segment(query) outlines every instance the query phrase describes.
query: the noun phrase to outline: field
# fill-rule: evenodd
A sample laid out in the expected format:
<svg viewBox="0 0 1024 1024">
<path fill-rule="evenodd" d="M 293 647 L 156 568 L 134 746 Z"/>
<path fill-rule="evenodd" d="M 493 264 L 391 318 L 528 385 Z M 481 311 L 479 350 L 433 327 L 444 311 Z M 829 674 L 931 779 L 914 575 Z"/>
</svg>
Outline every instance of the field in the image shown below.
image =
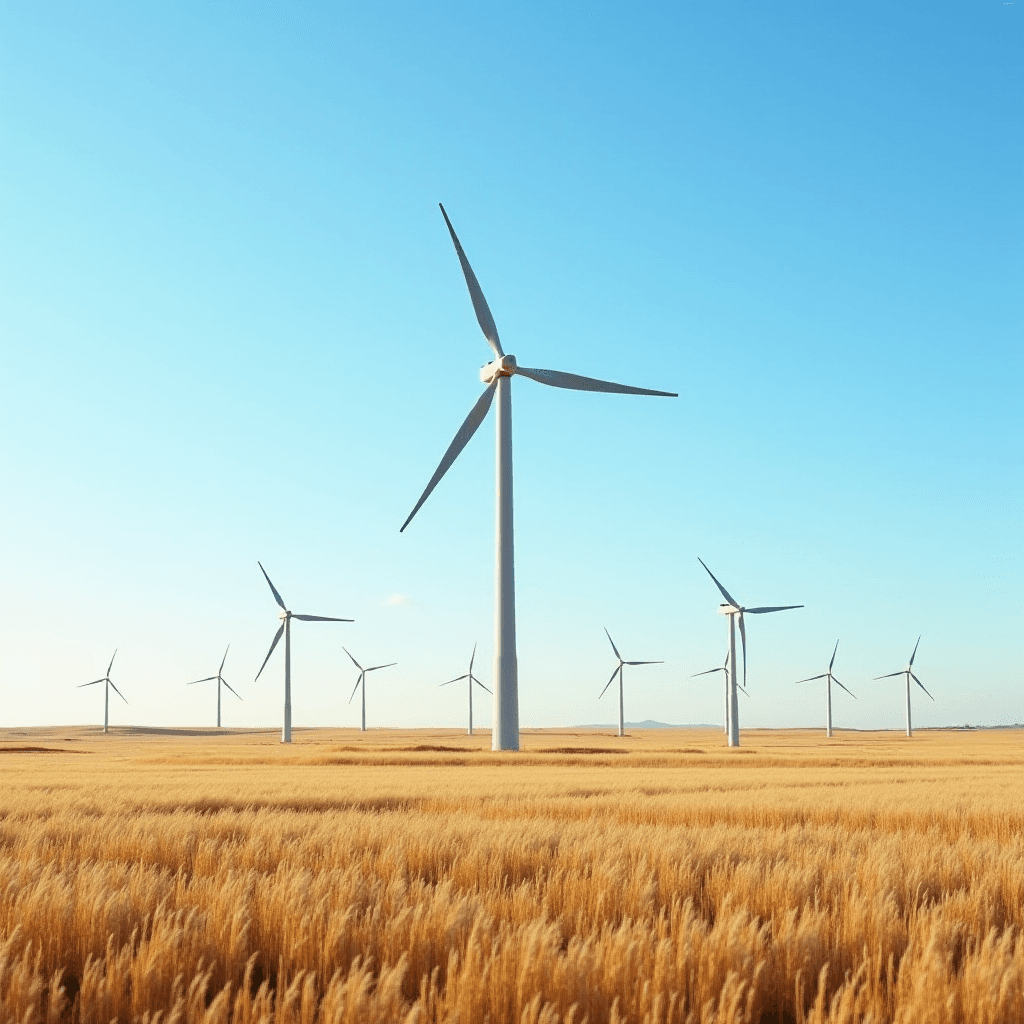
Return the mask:
<svg viewBox="0 0 1024 1024">
<path fill-rule="evenodd" d="M 650 730 L 620 740 L 602 730 L 527 732 L 521 754 L 491 754 L 488 734 L 470 738 L 454 731 L 300 730 L 289 749 L 271 732 L 39 729 L 0 733 L 0 1021 L 11 1021 L 366 1022 L 770 1022 L 1024 1022 L 1024 733 L 1010 730 L 891 733 L 746 732 L 742 749 L 729 751 L 717 730 Z"/>
</svg>

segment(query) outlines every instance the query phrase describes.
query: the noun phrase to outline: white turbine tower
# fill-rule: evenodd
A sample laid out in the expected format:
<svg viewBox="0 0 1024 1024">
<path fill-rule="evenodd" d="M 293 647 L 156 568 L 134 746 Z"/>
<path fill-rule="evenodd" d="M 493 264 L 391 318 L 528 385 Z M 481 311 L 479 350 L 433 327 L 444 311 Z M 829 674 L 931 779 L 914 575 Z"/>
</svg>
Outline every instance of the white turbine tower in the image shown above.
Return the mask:
<svg viewBox="0 0 1024 1024">
<path fill-rule="evenodd" d="M 833 737 L 832 718 L 832 699 L 831 686 L 833 682 L 856 699 L 856 695 L 846 687 L 832 674 L 832 670 L 837 652 L 839 640 L 837 641 L 826 673 L 800 680 L 797 683 L 826 679 L 826 699 L 827 721 L 826 733 L 827 737 Z"/>
<path fill-rule="evenodd" d="M 110 673 L 117 651 L 116 649 L 108 666 L 107 674 L 101 678 L 84 684 L 80 684 L 77 688 L 81 688 L 101 683 L 105 684 L 104 720 L 103 731 L 106 734 L 109 730 L 109 691 L 111 687 L 127 705 L 128 702 L 116 687 L 110 678 Z"/>
<path fill-rule="evenodd" d="M 730 657 L 728 651 L 723 665 L 715 668 L 693 674 L 690 678 L 694 678 L 705 675 L 723 672 L 724 680 L 725 709 L 724 716 L 724 732 L 728 735 L 729 727 L 729 667 Z M 742 686 L 738 686 L 740 690 L 749 696 L 748 693 Z"/>
<path fill-rule="evenodd" d="M 635 666 L 657 664 L 663 664 L 663 661 L 624 661 L 618 651 L 606 628 L 604 628 L 618 663 L 609 680 L 599 696 L 601 698 L 618 675 L 619 683 L 619 706 L 618 737 L 624 737 L 624 707 L 623 684 L 623 666 Z"/>
<path fill-rule="evenodd" d="M 293 613 L 286 606 L 281 596 L 271 581 L 261 563 L 257 562 L 281 610 L 279 617 L 283 622 L 276 633 L 264 662 L 255 678 L 257 681 L 283 634 L 285 638 L 285 695 L 282 743 L 291 743 L 291 697 L 290 626 L 292 618 L 304 621 L 337 622 L 351 622 L 355 620 Z"/>
<path fill-rule="evenodd" d="M 741 639 L 743 660 L 743 685 L 746 685 L 747 664 L 744 614 L 764 614 L 805 607 L 803 605 L 789 606 L 764 606 L 749 608 L 743 606 L 733 599 L 702 560 L 698 558 L 726 601 L 719 606 L 719 613 L 729 617 L 729 663 L 728 746 L 739 746 L 738 706 L 736 693 L 738 685 L 736 670 L 736 624 L 738 620 Z"/>
<path fill-rule="evenodd" d="M 221 728 L 221 687 L 224 686 L 240 700 L 243 699 L 230 686 L 222 676 L 222 672 L 230 646 L 229 644 L 221 663 L 218 672 L 215 676 L 205 678 L 188 683 L 187 685 L 195 685 L 199 683 L 216 680 L 217 682 L 217 728 Z"/>
<path fill-rule="evenodd" d="M 911 708 L 911 679 L 934 701 L 935 699 L 924 686 L 918 677 L 913 673 L 912 669 L 921 637 L 919 636 L 907 667 L 900 671 L 876 677 L 875 680 L 902 676 L 906 676 L 906 733 L 908 737 L 912 737 Z"/>
<path fill-rule="evenodd" d="M 468 694 L 469 708 L 468 733 L 469 737 L 474 735 L 473 726 L 473 694 L 472 690 L 474 682 L 487 692 L 493 694 L 473 673 L 473 667 L 477 645 L 475 643 L 469 665 L 469 669 L 468 673 L 438 685 L 445 686 L 464 680 L 468 680 Z"/>
<path fill-rule="evenodd" d="M 492 750 L 519 750 L 518 687 L 515 616 L 512 444 L 511 417 L 511 377 L 520 375 L 545 385 L 572 390 L 623 394 L 677 397 L 674 393 L 631 387 L 559 371 L 520 367 L 515 357 L 504 353 L 493 318 L 479 284 L 445 211 L 440 207 L 458 255 L 478 322 L 496 358 L 481 369 L 480 378 L 486 387 L 460 428 L 400 532 L 404 530 L 479 427 L 488 412 L 493 399 L 497 398 L 496 431 L 496 527 L 494 693 Z"/>
<path fill-rule="evenodd" d="M 396 665 L 398 663 L 391 663 L 369 667 L 364 669 L 347 649 L 343 647 L 345 651 L 359 671 L 359 675 L 356 684 L 349 701 L 350 704 L 357 690 L 362 686 L 362 693 L 361 724 L 360 731 L 366 731 L 366 711 L 365 688 L 365 678 L 368 673 Z"/>
</svg>

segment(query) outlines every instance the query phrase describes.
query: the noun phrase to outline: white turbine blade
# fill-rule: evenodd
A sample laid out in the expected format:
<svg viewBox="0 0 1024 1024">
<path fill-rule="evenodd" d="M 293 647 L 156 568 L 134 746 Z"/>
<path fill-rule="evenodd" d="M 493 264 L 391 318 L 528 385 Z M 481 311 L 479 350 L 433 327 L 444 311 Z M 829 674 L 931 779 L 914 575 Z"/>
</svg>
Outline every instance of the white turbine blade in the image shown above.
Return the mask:
<svg viewBox="0 0 1024 1024">
<path fill-rule="evenodd" d="M 397 665 L 397 663 L 382 664 L 384 665 L 373 666 L 366 669 L 365 672 L 370 672 Z"/>
<path fill-rule="evenodd" d="M 480 396 L 454 438 L 420 498 L 399 531 L 404 531 L 437 484 L 447 471 L 475 433 L 489 410 L 499 378 L 496 377 Z"/>
<path fill-rule="evenodd" d="M 455 231 L 442 204 L 439 205 L 457 252 L 479 325 L 491 348 L 499 358 L 504 355 L 494 320 L 478 281 L 471 267 Z"/>
<path fill-rule="evenodd" d="M 920 634 L 917 641 L 908 666 L 912 667 L 916 656 L 916 652 L 918 648 L 920 641 L 921 637 Z"/>
<path fill-rule="evenodd" d="M 348 656 L 349 656 L 353 663 L 359 670 L 361 672 L 363 671 L 362 667 L 351 654 L 343 645 L 343 649 Z"/>
<path fill-rule="evenodd" d="M 744 687 L 737 684 L 737 689 L 749 697 L 750 695 L 749 693 Z"/>
<path fill-rule="evenodd" d="M 100 679 L 83 684 L 78 684 L 75 688 L 81 688 L 105 682 L 106 678 Z"/>
<path fill-rule="evenodd" d="M 837 652 L 839 640 L 837 639 L 833 654 L 828 667 L 829 672 L 831 672 Z"/>
<path fill-rule="evenodd" d="M 634 387 L 587 377 L 567 372 L 517 366 L 516 373 L 546 385 L 570 390 L 622 394 L 670 397 L 679 397 L 676 393 Z"/>
<path fill-rule="evenodd" d="M 461 676 L 438 685 L 442 686 L 449 685 L 453 683 L 458 682 L 471 677 L 468 673 Z"/>
<path fill-rule="evenodd" d="M 796 681 L 796 684 L 805 683 L 805 682 L 818 680 L 823 678 L 827 678 L 828 674 L 826 673 L 803 679 Z"/>
<path fill-rule="evenodd" d="M 832 681 L 834 682 L 843 689 L 855 699 L 859 699 L 846 687 L 835 677 L 831 676 Z"/>
<path fill-rule="evenodd" d="M 910 675 L 921 689 L 934 701 L 935 699 L 930 693 L 924 686 L 921 682 L 916 675 L 911 672 Z"/>
<path fill-rule="evenodd" d="M 619 666 L 617 666 L 613 672 L 611 677 L 606 685 L 599 695 L 599 699 L 602 697 L 616 677 L 619 671 Z"/>
<path fill-rule="evenodd" d="M 202 679 L 189 682 L 185 685 L 196 685 L 196 684 L 217 679 L 219 676 L 214 676 L 212 677 L 206 677 Z"/>
<path fill-rule="evenodd" d="M 286 606 L 281 596 L 277 590 L 260 562 L 258 560 L 258 564 L 271 590 L 276 601 L 282 610 L 287 610 Z"/>
<path fill-rule="evenodd" d="M 117 648 L 115 651 L 108 666 L 108 671 L 106 675 L 108 678 L 117 653 Z"/>
<path fill-rule="evenodd" d="M 351 695 L 348 703 L 350 704 L 355 695 L 358 690 L 360 684 L 363 680 L 364 675 L 361 671 L 357 679 L 357 681 Z"/>
<path fill-rule="evenodd" d="M 259 678 L 269 659 L 281 638 L 282 634 L 284 633 L 285 627 L 284 623 L 282 623 L 276 633 L 264 662 L 261 667 L 254 680 L 255 682 Z"/>
<path fill-rule="evenodd" d="M 724 670 L 721 666 L 716 668 L 700 672 L 691 675 L 691 678 L 719 672 Z"/>
<path fill-rule="evenodd" d="M 664 664 L 664 661 L 627 661 L 623 663 L 628 666 L 650 665 L 655 664 Z"/>
<path fill-rule="evenodd" d="M 900 670 L 900 671 L 879 676 L 874 678 L 875 681 L 882 679 L 895 677 L 904 675 L 906 670 Z"/>
<path fill-rule="evenodd" d="M 621 656 L 618 651 L 606 627 L 605 626 L 605 631 L 616 657 L 622 662 Z"/>
<path fill-rule="evenodd" d="M 328 617 L 312 615 L 299 614 L 295 614 L 291 617 L 304 621 L 318 621 L 341 622 L 353 622 L 354 620 L 342 618 Z"/>
<path fill-rule="evenodd" d="M 478 679 L 474 676 L 470 679 L 482 688 L 487 692 L 493 695 L 493 691 L 492 691 Z"/>
<path fill-rule="evenodd" d="M 126 704 L 128 703 L 125 697 L 120 692 L 112 681 L 108 680 L 110 686 L 121 698 Z"/>
<path fill-rule="evenodd" d="M 738 616 L 738 622 L 741 640 L 743 663 L 743 686 L 745 687 L 747 683 L 747 662 L 746 643 L 744 617 L 742 610 Z"/>
<path fill-rule="evenodd" d="M 738 609 L 740 607 L 738 602 L 731 596 L 717 579 L 707 566 L 698 555 L 698 560 L 708 573 L 727 602 L 733 607 Z"/>
<path fill-rule="evenodd" d="M 752 608 L 747 608 L 743 609 L 744 613 L 757 614 L 771 613 L 786 610 L 798 609 L 804 607 L 802 604 L 795 606 L 764 606 Z"/>
<path fill-rule="evenodd" d="M 233 689 L 222 677 L 220 681 L 221 681 L 226 688 L 230 690 L 239 700 L 243 700 L 239 694 L 235 691 Z"/>
<path fill-rule="evenodd" d="M 472 671 L 475 658 L 475 654 L 477 647 L 477 643 L 474 643 L 473 651 L 471 655 L 471 659 L 469 669 L 469 675 L 472 676 Z"/>
</svg>

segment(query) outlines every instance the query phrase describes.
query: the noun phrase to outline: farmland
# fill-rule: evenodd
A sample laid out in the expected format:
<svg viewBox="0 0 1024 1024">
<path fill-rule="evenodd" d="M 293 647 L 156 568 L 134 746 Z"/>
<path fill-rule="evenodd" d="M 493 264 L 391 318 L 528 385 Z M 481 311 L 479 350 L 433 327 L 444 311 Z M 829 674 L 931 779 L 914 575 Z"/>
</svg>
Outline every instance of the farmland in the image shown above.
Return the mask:
<svg viewBox="0 0 1024 1024">
<path fill-rule="evenodd" d="M 0 1020 L 94 1022 L 155 1020 L 230 1022 L 636 1022 L 901 1021 L 1021 1022 L 1024 1014 L 1024 732 L 1010 730 L 892 733 L 744 732 L 744 747 L 729 751 L 717 730 L 640 730 L 621 740 L 600 729 L 526 731 L 520 754 L 491 754 L 487 734 L 471 738 L 455 731 L 297 730 L 289 748 L 272 732 L 60 729 L 0 730 Z"/>
</svg>

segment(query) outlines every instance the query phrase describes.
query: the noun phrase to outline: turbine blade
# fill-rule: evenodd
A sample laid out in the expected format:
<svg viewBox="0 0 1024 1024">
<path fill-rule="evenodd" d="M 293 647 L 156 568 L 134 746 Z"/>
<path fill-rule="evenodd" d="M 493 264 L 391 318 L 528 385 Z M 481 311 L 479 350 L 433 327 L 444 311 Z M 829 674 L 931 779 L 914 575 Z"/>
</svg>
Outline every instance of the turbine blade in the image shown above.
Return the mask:
<svg viewBox="0 0 1024 1024">
<path fill-rule="evenodd" d="M 389 663 L 381 665 L 369 667 L 365 670 L 366 673 L 373 671 L 397 665 L 397 663 Z"/>
<path fill-rule="evenodd" d="M 471 267 L 455 231 L 442 204 L 439 205 L 455 247 L 463 272 L 477 319 L 483 333 L 493 351 L 499 357 L 504 355 L 494 320 L 478 281 Z"/>
<path fill-rule="evenodd" d="M 477 647 L 477 643 L 474 643 L 473 651 L 471 655 L 471 659 L 469 669 L 469 674 L 472 675 L 472 671 Z"/>
<path fill-rule="evenodd" d="M 796 684 L 804 683 L 805 682 L 818 680 L 823 678 L 827 678 L 827 673 L 803 679 L 796 681 Z"/>
<path fill-rule="evenodd" d="M 125 697 L 119 691 L 114 683 L 108 679 L 109 684 L 111 687 L 121 698 L 126 704 L 128 703 Z"/>
<path fill-rule="evenodd" d="M 478 679 L 476 677 L 472 677 L 472 681 L 474 682 L 482 688 L 487 692 L 493 695 L 493 691 L 492 691 Z"/>
<path fill-rule="evenodd" d="M 343 649 L 348 656 L 349 656 L 353 663 L 359 670 L 361 672 L 363 671 L 362 667 L 351 654 L 343 645 Z"/>
<path fill-rule="evenodd" d="M 716 668 L 696 673 L 691 675 L 691 678 L 716 673 L 723 670 L 722 666 Z"/>
<path fill-rule="evenodd" d="M 465 674 L 461 676 L 438 685 L 442 686 L 449 685 L 456 682 L 459 682 L 465 679 L 470 678 L 469 674 Z"/>
<path fill-rule="evenodd" d="M 924 686 L 916 675 L 911 672 L 910 675 L 921 689 L 934 701 L 935 699 L 930 693 Z"/>
<path fill-rule="evenodd" d="M 282 598 L 259 561 L 257 562 L 271 590 L 276 601 L 282 610 L 288 611 Z"/>
<path fill-rule="evenodd" d="M 227 681 L 222 679 L 221 677 L 221 681 L 225 687 L 231 691 L 239 700 L 243 700 L 239 694 L 235 691 L 233 689 Z"/>
<path fill-rule="evenodd" d="M 801 608 L 805 606 L 802 605 L 795 606 L 764 606 L 752 608 L 745 608 L 743 613 L 757 614 L 770 613 Z"/>
<path fill-rule="evenodd" d="M 75 688 L 82 688 L 88 686 L 95 685 L 106 681 L 105 677 L 104 679 L 100 679 L 83 684 L 78 684 Z"/>
<path fill-rule="evenodd" d="M 628 666 L 650 665 L 655 664 L 664 664 L 664 661 L 628 661 L 623 663 Z"/>
<path fill-rule="evenodd" d="M 107 675 L 108 678 L 117 653 L 117 648 L 115 651 L 108 666 L 108 670 Z"/>
<path fill-rule="evenodd" d="M 836 678 L 832 675 L 832 681 L 834 682 L 843 689 L 855 699 L 859 699 L 846 687 Z"/>
<path fill-rule="evenodd" d="M 479 427 L 489 409 L 499 378 L 496 377 L 480 396 L 454 438 L 418 501 L 399 531 L 404 531 L 437 484 L 454 462 Z"/>
<path fill-rule="evenodd" d="M 671 393 L 663 391 L 639 388 L 601 380 L 561 371 L 533 368 L 517 366 L 516 373 L 546 385 L 570 390 L 596 392 L 637 395 L 671 397 L 678 397 L 677 393 Z"/>
<path fill-rule="evenodd" d="M 227 647 L 218 672 L 218 676 L 222 672 L 230 646 L 230 643 Z"/>
<path fill-rule="evenodd" d="M 291 617 L 304 621 L 319 621 L 342 622 L 353 622 L 354 620 L 342 618 L 318 616 L 314 615 L 295 614 Z"/>
<path fill-rule="evenodd" d="M 918 639 L 915 645 L 909 664 L 910 668 L 913 665 L 917 650 L 920 642 L 921 636 L 919 635 Z"/>
<path fill-rule="evenodd" d="M 283 622 L 276 633 L 264 662 L 261 667 L 254 680 L 255 682 L 259 678 L 269 659 L 281 638 L 281 637 L 284 632 L 285 626 Z"/>
<path fill-rule="evenodd" d="M 875 681 L 882 679 L 895 677 L 899 676 L 903 676 L 905 673 L 905 669 L 900 671 L 883 675 L 874 678 Z"/>
<path fill-rule="evenodd" d="M 750 695 L 747 689 L 737 684 L 737 688 L 743 693 L 749 697 Z"/>
<path fill-rule="evenodd" d="M 744 615 L 741 610 L 738 617 L 738 622 L 741 639 L 743 663 L 743 686 L 745 687 L 747 683 L 747 664 L 746 643 L 744 619 Z"/>
<path fill-rule="evenodd" d="M 829 672 L 831 672 L 837 652 L 839 640 L 837 639 L 833 654 L 829 664 Z"/>
<path fill-rule="evenodd" d="M 218 677 L 219 676 L 207 677 L 187 683 L 186 685 L 196 685 L 196 684 L 217 679 Z"/>
<path fill-rule="evenodd" d="M 622 662 L 621 656 L 618 651 L 606 627 L 605 626 L 605 631 L 616 657 Z"/>
<path fill-rule="evenodd" d="M 599 695 L 599 699 L 602 697 L 616 677 L 619 671 L 619 666 L 616 667 L 611 676 L 611 677 L 606 685 Z"/>
<path fill-rule="evenodd" d="M 360 684 L 363 680 L 363 674 L 361 671 L 359 677 L 358 675 L 357 681 L 351 695 L 348 703 L 350 704 L 356 693 L 358 689 Z"/>
<path fill-rule="evenodd" d="M 698 560 L 708 573 L 727 602 L 733 607 L 739 609 L 739 605 L 726 590 L 702 560 L 698 556 Z"/>
</svg>

